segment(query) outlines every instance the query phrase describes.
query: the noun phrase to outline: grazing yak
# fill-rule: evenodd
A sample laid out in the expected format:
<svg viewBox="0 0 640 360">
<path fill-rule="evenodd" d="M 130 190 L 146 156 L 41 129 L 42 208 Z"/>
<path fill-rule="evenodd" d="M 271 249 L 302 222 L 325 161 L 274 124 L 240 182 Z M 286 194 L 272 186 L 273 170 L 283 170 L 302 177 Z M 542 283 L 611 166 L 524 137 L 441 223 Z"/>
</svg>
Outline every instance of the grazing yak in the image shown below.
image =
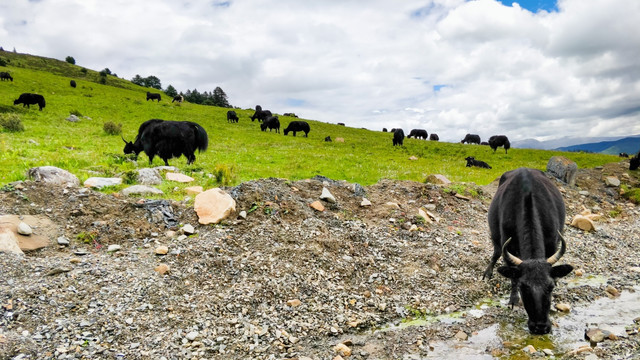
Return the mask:
<svg viewBox="0 0 640 360">
<path fill-rule="evenodd" d="M 414 137 L 414 138 L 418 139 L 418 138 L 426 140 L 428 138 L 428 134 L 426 130 L 422 129 L 412 129 L 407 137 L 408 138 Z"/>
<path fill-rule="evenodd" d="M 70 80 L 70 85 L 72 88 L 76 88 L 77 85 L 75 80 Z"/>
<path fill-rule="evenodd" d="M 475 144 L 480 144 L 481 142 L 480 136 L 476 134 L 466 134 L 464 139 L 460 141 L 462 142 L 460 143 Z"/>
<path fill-rule="evenodd" d="M 153 100 L 158 100 L 158 102 L 161 101 L 161 96 L 160 94 L 147 92 L 146 101 L 147 99 L 147 101 L 151 99 L 153 103 Z"/>
<path fill-rule="evenodd" d="M 393 146 L 400 145 L 398 146 L 402 146 L 403 145 L 403 141 L 405 136 L 403 130 L 401 129 L 393 129 L 392 131 L 394 135 L 393 136 Z"/>
<path fill-rule="evenodd" d="M 271 116 L 267 118 L 261 124 L 260 123 L 261 131 L 266 131 L 267 127 L 271 133 L 272 128 L 276 130 L 276 134 L 280 132 L 280 124 L 278 116 Z"/>
<path fill-rule="evenodd" d="M 489 209 L 488 221 L 494 249 L 490 262 L 482 278 L 491 278 L 494 266 L 501 255 L 507 264 L 496 269 L 501 275 L 511 279 L 511 292 L 509 304 L 513 306 L 518 303 L 519 293 L 528 316 L 528 328 L 532 334 L 548 334 L 551 330 L 551 323 L 549 317 L 552 291 L 556 284 L 556 279 L 566 276 L 574 269 L 571 265 L 561 265 L 553 266 L 565 253 L 566 243 L 561 234 L 565 220 L 565 207 L 561 193 L 553 183 L 538 169 L 521 168 L 504 173 L 500 178 L 498 188 Z"/>
<path fill-rule="evenodd" d="M 14 100 L 14 105 L 21 104 L 23 104 L 23 108 L 24 107 L 30 108 L 31 103 L 32 104 L 38 104 L 39 106 L 39 110 L 42 111 L 46 104 L 45 99 L 42 95 L 29 93 L 24 93 L 20 95 L 18 99 Z"/>
<path fill-rule="evenodd" d="M 328 137 L 325 137 L 324 141 L 327 142 L 332 142 L 332 140 L 330 136 L 326 136 Z"/>
<path fill-rule="evenodd" d="M 486 163 L 486 162 L 479 160 L 477 160 L 473 157 L 470 156 L 464 159 L 467 161 L 466 167 L 473 167 L 473 166 L 482 168 L 491 169 L 493 168 Z"/>
<path fill-rule="evenodd" d="M 182 103 L 184 101 L 184 97 L 181 95 L 177 95 L 173 97 L 172 102 L 172 103 L 177 101 L 178 103 Z"/>
<path fill-rule="evenodd" d="M 260 105 L 256 105 L 256 108 L 254 113 L 251 118 L 252 122 L 253 121 L 257 118 L 259 122 L 262 122 L 272 115 L 271 111 L 267 110 L 262 110 L 262 108 Z"/>
<path fill-rule="evenodd" d="M 4 81 L 6 80 L 13 81 L 13 77 L 7 72 L 0 72 L 0 80 Z"/>
<path fill-rule="evenodd" d="M 289 132 L 293 132 L 293 136 L 296 136 L 296 132 L 303 132 L 305 133 L 305 137 L 308 137 L 308 133 L 310 132 L 310 127 L 308 123 L 304 121 L 293 121 L 288 124 L 287 128 L 284 129 L 284 135 L 286 136 Z"/>
<path fill-rule="evenodd" d="M 620 157 L 628 158 L 629 156 L 628 154 L 624 152 L 620 152 L 619 154 L 619 158 Z"/>
<path fill-rule="evenodd" d="M 284 113 L 283 116 L 286 116 L 298 118 L 298 116 L 294 113 Z"/>
<path fill-rule="evenodd" d="M 485 141 L 483 142 L 481 142 L 480 145 L 487 146 L 489 145 L 489 143 Z"/>
<path fill-rule="evenodd" d="M 494 154 L 498 147 L 503 146 L 505 150 L 505 154 L 506 153 L 510 147 L 510 143 L 508 139 L 505 135 L 493 135 L 495 136 L 491 136 L 488 142 L 490 147 L 494 150 Z"/>
<path fill-rule="evenodd" d="M 636 155 L 631 158 L 630 161 L 629 170 L 637 170 L 640 165 L 640 150 Z"/>
<path fill-rule="evenodd" d="M 337 124 L 337 125 L 342 126 L 346 126 L 345 123 L 340 122 L 338 123 Z"/>
<path fill-rule="evenodd" d="M 437 134 L 433 133 L 431 135 L 430 133 L 429 140 L 434 141 L 439 141 L 439 136 Z"/>
<path fill-rule="evenodd" d="M 195 151 L 197 150 L 201 152 L 206 150 L 208 146 L 208 136 L 206 131 L 197 123 L 186 121 L 168 121 L 157 119 L 152 119 L 141 124 L 134 142 L 129 142 L 122 138 L 126 145 L 123 150 L 125 154 L 130 154 L 134 153 L 136 158 L 141 151 L 145 152 L 149 158 L 149 163 L 152 163 L 154 156 L 158 155 L 164 162 L 167 167 L 169 158 L 177 158 L 184 154 L 187 159 L 187 164 L 192 164 L 195 160 Z"/>
<path fill-rule="evenodd" d="M 388 132 L 387 128 L 383 128 L 382 131 L 383 132 Z"/>
<path fill-rule="evenodd" d="M 235 111 L 231 110 L 227 111 L 227 121 L 231 123 L 238 123 L 239 119 Z"/>
</svg>

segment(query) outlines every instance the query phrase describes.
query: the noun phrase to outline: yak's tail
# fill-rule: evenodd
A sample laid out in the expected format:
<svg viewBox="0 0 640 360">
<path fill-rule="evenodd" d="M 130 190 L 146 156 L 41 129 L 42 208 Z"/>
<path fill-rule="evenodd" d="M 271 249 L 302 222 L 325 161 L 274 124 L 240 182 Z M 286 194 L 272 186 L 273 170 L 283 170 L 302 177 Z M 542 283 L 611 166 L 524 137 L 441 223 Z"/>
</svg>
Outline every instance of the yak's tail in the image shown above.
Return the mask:
<svg viewBox="0 0 640 360">
<path fill-rule="evenodd" d="M 194 123 L 193 124 L 193 125 L 195 133 L 195 148 L 199 150 L 200 152 L 205 151 L 208 147 L 208 137 L 207 133 L 203 127 L 198 124 Z"/>
</svg>

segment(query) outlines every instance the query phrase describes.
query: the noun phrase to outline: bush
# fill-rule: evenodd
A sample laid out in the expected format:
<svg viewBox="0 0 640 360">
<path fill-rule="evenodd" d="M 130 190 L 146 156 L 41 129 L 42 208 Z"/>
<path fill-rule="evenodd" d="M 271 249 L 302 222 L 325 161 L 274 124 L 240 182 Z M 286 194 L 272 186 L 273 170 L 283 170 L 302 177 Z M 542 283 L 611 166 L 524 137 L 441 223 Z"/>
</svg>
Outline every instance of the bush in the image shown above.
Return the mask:
<svg viewBox="0 0 640 360">
<path fill-rule="evenodd" d="M 7 60 L 3 59 L 5 58 L 0 58 L 0 66 L 5 67 L 7 64 Z"/>
<path fill-rule="evenodd" d="M 74 115 L 78 117 L 82 117 L 83 116 L 82 113 L 78 112 L 80 111 L 76 109 L 69 112 L 71 113 L 69 114 Z"/>
<path fill-rule="evenodd" d="M 227 185 L 233 182 L 236 176 L 234 173 L 235 172 L 233 166 L 230 167 L 224 164 L 217 164 L 213 172 L 213 174 L 218 184 Z"/>
<path fill-rule="evenodd" d="M 68 63 L 76 65 L 74 64 L 76 63 L 74 58 L 70 56 L 67 56 L 65 60 Z"/>
<path fill-rule="evenodd" d="M 24 131 L 24 126 L 21 121 L 20 117 L 16 114 L 12 113 L 6 114 L 0 114 L 0 125 L 5 131 L 12 132 L 19 132 Z"/>
<path fill-rule="evenodd" d="M 112 135 L 118 135 L 122 133 L 122 124 L 116 124 L 113 122 L 109 121 L 104 123 L 103 128 L 103 129 L 107 134 Z"/>
</svg>

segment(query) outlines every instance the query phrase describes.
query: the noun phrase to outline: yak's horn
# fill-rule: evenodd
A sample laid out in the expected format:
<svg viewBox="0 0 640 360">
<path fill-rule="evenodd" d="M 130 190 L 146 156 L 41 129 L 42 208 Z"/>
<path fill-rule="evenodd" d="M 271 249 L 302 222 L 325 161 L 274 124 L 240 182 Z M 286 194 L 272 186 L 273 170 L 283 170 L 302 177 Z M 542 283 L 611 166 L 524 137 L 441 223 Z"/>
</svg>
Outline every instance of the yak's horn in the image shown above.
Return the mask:
<svg viewBox="0 0 640 360">
<path fill-rule="evenodd" d="M 125 140 L 123 136 L 121 135 L 122 140 L 126 143 L 130 143 L 129 142 Z"/>
<path fill-rule="evenodd" d="M 513 238 L 509 238 L 503 245 L 502 249 L 502 253 L 504 260 L 516 266 L 521 264 L 522 262 L 523 261 L 519 258 L 511 254 L 506 250 L 507 246 L 511 240 Z"/>
<path fill-rule="evenodd" d="M 566 244 L 565 240 L 562 236 L 558 230 L 559 237 L 560 235 L 561 244 L 560 248 L 557 252 L 547 259 L 547 262 L 552 265 L 556 263 L 564 254 L 566 250 Z"/>
</svg>

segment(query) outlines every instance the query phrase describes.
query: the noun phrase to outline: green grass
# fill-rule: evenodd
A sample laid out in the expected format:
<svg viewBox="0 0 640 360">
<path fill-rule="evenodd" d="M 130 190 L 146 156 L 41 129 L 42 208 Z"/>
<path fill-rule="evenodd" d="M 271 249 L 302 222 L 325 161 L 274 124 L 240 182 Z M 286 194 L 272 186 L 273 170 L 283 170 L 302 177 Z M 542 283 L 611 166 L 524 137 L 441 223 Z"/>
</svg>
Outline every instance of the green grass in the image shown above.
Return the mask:
<svg viewBox="0 0 640 360">
<path fill-rule="evenodd" d="M 187 166 L 185 157 L 170 160 L 170 164 L 195 178 L 198 185 L 209 187 L 219 184 L 233 185 L 257 178 L 276 177 L 297 180 L 319 175 L 370 185 L 384 178 L 423 181 L 427 175 L 439 173 L 456 182 L 473 182 L 480 185 L 488 184 L 506 171 L 523 166 L 544 170 L 550 157 L 557 155 L 567 156 L 582 168 L 618 161 L 617 156 L 523 149 L 511 149 L 507 155 L 502 149 L 495 153 L 485 146 L 406 139 L 403 147 L 393 147 L 390 133 L 351 128 L 309 120 L 311 131 L 308 138 L 260 131 L 258 122 L 249 121 L 254 110 L 236 110 L 240 118 L 238 124 L 228 124 L 226 120 L 227 109 L 186 103 L 172 105 L 165 95 L 160 103 L 145 100 L 147 89 L 109 75 L 106 85 L 99 84 L 99 74 L 91 70 L 83 72 L 81 67 L 52 59 L 2 52 L 0 57 L 9 60 L 8 66 L 0 69 L 12 73 L 14 82 L 0 82 L 0 114 L 16 114 L 24 126 L 24 131 L 12 132 L 0 130 L 0 186 L 18 180 L 24 180 L 28 169 L 36 166 L 53 165 L 74 173 L 82 181 L 92 176 L 121 176 L 137 167 L 149 167 L 147 156 L 142 153 L 136 165 L 122 157 L 123 142 L 119 135 L 109 135 L 103 130 L 106 122 L 122 124 L 122 136 L 132 141 L 141 123 L 152 118 L 193 121 L 202 125 L 209 134 L 209 149 L 203 153 L 196 153 L 196 163 Z M 34 92 L 45 96 L 47 104 L 42 112 L 35 105 L 29 109 L 11 104 L 23 92 Z M 489 163 L 494 169 L 465 168 L 467 155 Z M 79 113 L 90 118 L 74 123 L 64 120 L 72 113 Z M 167 183 L 159 187 L 166 192 L 185 185 Z M 345 138 L 345 143 L 322 141 L 328 136 Z M 280 117 L 282 129 L 294 118 Z M 69 86 L 69 79 L 77 80 L 77 89 Z M 162 160 L 155 158 L 153 166 L 163 165 Z M 219 174 L 220 182 L 208 174 Z M 408 160 L 413 155 L 419 160 Z"/>
</svg>

